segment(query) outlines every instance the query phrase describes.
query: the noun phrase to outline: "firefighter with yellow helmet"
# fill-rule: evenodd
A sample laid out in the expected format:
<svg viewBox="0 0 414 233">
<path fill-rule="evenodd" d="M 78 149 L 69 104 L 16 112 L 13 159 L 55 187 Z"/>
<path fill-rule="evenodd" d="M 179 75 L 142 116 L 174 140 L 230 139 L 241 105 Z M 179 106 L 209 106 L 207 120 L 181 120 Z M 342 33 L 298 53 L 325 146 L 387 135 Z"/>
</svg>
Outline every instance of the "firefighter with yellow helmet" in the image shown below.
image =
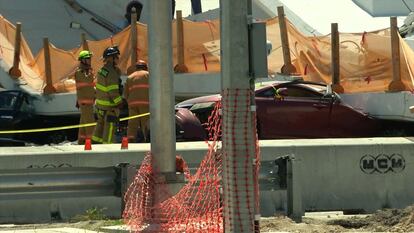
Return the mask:
<svg viewBox="0 0 414 233">
<path fill-rule="evenodd" d="M 91 66 L 91 62 L 92 52 L 84 50 L 79 53 L 78 59 L 79 61 L 79 66 L 75 73 L 75 77 L 77 94 L 77 101 L 76 105 L 80 111 L 80 124 L 94 123 L 94 116 L 93 107 L 95 99 L 95 90 L 94 75 Z M 94 125 L 89 127 L 83 127 L 79 128 L 78 135 L 78 144 L 84 144 L 87 138 L 91 139 L 94 129 Z"/>
<path fill-rule="evenodd" d="M 136 71 L 129 75 L 126 81 L 124 88 L 124 96 L 128 103 L 128 108 L 129 116 L 133 116 L 143 114 L 149 112 L 149 76 L 147 63 L 143 60 L 139 60 L 136 64 Z M 129 119 L 127 134 L 129 142 L 137 142 L 137 136 L 138 128 L 142 129 L 143 136 L 145 141 L 148 142 L 148 131 L 149 116 L 144 117 Z"/>
<path fill-rule="evenodd" d="M 92 140 L 95 143 L 102 143 L 106 144 L 114 142 L 114 136 L 117 124 L 119 120 L 120 107 L 122 103 L 120 80 L 121 72 L 118 66 L 120 52 L 116 45 L 112 47 L 108 47 L 103 53 L 104 64 L 97 74 L 96 93 L 95 108 L 97 116 L 97 123 Z"/>
</svg>

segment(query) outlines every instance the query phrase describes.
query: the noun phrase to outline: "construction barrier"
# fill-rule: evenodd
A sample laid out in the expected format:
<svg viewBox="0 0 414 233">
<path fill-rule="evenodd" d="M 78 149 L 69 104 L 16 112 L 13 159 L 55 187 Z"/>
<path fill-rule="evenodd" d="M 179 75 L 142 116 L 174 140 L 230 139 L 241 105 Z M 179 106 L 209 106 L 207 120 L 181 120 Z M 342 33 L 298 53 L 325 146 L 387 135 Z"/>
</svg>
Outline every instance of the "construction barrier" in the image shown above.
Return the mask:
<svg viewBox="0 0 414 233">
<path fill-rule="evenodd" d="M 168 189 L 165 182 L 156 181 L 159 173 L 153 169 L 151 161 L 152 159 L 152 154 L 148 153 L 141 165 L 132 183 L 128 189 L 124 197 L 126 203 L 123 215 L 126 222 L 134 232 L 140 232 L 146 228 L 146 232 L 223 232 L 222 200 L 220 196 L 222 169 L 222 155 L 218 149 L 218 140 L 221 129 L 221 123 L 219 115 L 220 104 L 216 104 L 209 121 L 210 142 L 208 147 L 209 149 L 201 163 L 195 174 L 191 176 L 187 164 L 182 164 L 182 169 L 188 182 L 174 197 Z M 156 191 L 163 201 L 153 199 Z M 146 227 L 149 222 L 156 226 L 153 229 Z"/>
<path fill-rule="evenodd" d="M 182 165 L 187 183 L 174 196 L 168 189 L 166 181 L 159 181 L 159 173 L 152 166 L 152 153 L 147 154 L 125 196 L 125 207 L 123 215 L 125 221 L 131 228 L 132 232 L 223 232 L 225 223 L 227 228 L 236 229 L 243 225 L 251 223 L 259 218 L 259 199 L 258 178 L 260 159 L 257 136 L 255 133 L 256 145 L 252 151 L 243 148 L 250 139 L 247 134 L 248 128 L 253 126 L 256 132 L 255 124 L 248 120 L 251 113 L 250 90 L 238 90 L 222 92 L 226 103 L 216 103 L 208 122 L 207 128 L 209 132 L 208 151 L 194 175 L 190 173 L 184 161 Z M 236 116 L 244 119 L 242 125 L 238 126 L 231 123 L 223 124 L 224 129 L 239 127 L 244 129 L 242 135 L 222 135 L 222 111 L 235 111 Z M 248 212 L 248 222 L 242 220 L 241 215 L 252 209 L 256 210 Z M 228 221 L 223 218 L 227 215 L 233 215 L 239 218 Z M 232 148 L 229 152 L 225 152 L 221 147 Z M 237 158 L 243 158 L 241 163 L 237 162 Z M 221 142 L 222 137 L 228 139 Z M 225 144 L 230 142 L 235 144 L 231 145 Z M 252 227 L 250 232 L 255 232 Z M 252 182 L 256 185 L 248 185 Z"/>
<path fill-rule="evenodd" d="M 389 28 L 377 31 L 358 33 L 340 33 L 339 37 L 340 45 L 340 81 L 346 93 L 371 92 L 386 91 L 392 79 L 391 37 Z M 287 30 L 292 61 L 299 75 L 303 76 L 304 80 L 331 83 L 331 35 L 307 37 L 300 33 L 291 23 L 287 21 Z M 220 72 L 220 22 L 216 20 L 201 22 L 194 22 L 183 20 L 184 36 L 184 61 L 189 73 Z M 77 56 L 82 47 L 75 48 L 68 51 L 56 48 L 51 44 L 50 51 L 52 74 L 52 82 L 57 92 L 75 92 L 74 73 L 78 65 Z M 41 92 L 45 85 L 44 50 L 42 48 L 37 55 L 33 55 L 23 35 L 21 41 L 20 63 L 21 77 L 30 87 Z M 123 74 L 127 74 L 127 68 L 131 66 L 131 43 L 129 39 L 131 31 L 130 26 L 112 37 L 98 41 L 88 41 L 89 50 L 98 55 L 92 57 L 92 65 L 95 72 L 103 65 L 99 55 L 107 46 L 118 45 L 121 52 L 120 61 L 120 68 Z M 267 39 L 272 42 L 273 48 L 268 58 L 269 75 L 279 72 L 283 65 L 283 57 L 278 18 L 266 20 L 267 26 Z M 10 68 L 13 64 L 14 51 L 15 26 L 4 18 L 0 16 L 0 57 Z M 403 39 L 399 36 L 401 69 L 401 79 L 407 90 L 414 90 L 413 80 L 414 68 L 414 53 Z M 148 60 L 147 25 L 137 24 L 137 53 L 138 59 Z M 173 63 L 177 64 L 177 50 L 176 31 L 173 30 Z M 171 27 L 176 28 L 176 20 Z"/>
</svg>

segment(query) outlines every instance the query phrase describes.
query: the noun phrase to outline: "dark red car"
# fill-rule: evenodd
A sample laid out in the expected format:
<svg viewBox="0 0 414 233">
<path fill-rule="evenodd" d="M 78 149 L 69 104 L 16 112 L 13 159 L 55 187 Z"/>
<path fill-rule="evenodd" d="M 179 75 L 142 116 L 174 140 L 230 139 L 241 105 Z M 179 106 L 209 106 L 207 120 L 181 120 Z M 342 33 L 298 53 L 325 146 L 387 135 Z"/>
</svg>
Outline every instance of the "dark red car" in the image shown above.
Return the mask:
<svg viewBox="0 0 414 233">
<path fill-rule="evenodd" d="M 275 82 L 256 88 L 255 95 L 257 110 L 257 125 L 259 139 L 295 138 L 318 138 L 341 137 L 366 137 L 378 135 L 380 131 L 380 123 L 366 114 L 361 112 L 342 102 L 339 96 L 335 93 L 328 90 L 326 85 L 317 83 L 300 81 L 289 82 Z M 197 116 L 202 124 L 206 123 L 209 115 L 214 107 L 215 103 L 221 99 L 221 95 L 212 95 L 187 100 L 179 103 L 176 107 L 183 108 L 187 108 Z"/>
</svg>

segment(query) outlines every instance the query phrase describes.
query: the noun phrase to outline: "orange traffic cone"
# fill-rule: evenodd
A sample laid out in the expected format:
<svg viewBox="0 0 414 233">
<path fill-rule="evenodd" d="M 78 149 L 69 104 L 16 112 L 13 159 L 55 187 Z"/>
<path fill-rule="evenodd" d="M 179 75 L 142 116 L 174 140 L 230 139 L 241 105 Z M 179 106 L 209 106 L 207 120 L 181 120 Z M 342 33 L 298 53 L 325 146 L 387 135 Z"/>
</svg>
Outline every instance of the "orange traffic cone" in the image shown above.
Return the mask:
<svg viewBox="0 0 414 233">
<path fill-rule="evenodd" d="M 128 149 L 128 138 L 127 137 L 124 137 L 122 138 L 121 149 Z"/>
<path fill-rule="evenodd" d="M 84 150 L 91 150 L 92 148 L 91 143 L 91 139 L 87 138 L 85 140 Z"/>
</svg>

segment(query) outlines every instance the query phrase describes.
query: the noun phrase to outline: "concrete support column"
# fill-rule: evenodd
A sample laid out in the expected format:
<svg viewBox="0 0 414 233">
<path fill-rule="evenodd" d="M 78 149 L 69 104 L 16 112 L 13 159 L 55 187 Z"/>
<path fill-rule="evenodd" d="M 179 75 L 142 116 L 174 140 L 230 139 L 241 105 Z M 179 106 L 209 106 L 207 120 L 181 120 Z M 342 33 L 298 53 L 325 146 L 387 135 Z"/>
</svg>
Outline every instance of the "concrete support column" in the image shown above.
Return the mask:
<svg viewBox="0 0 414 233">
<path fill-rule="evenodd" d="M 175 141 L 176 137 L 175 132 L 175 120 L 173 82 L 172 57 L 172 26 L 171 28 L 172 8 L 171 1 L 159 0 L 150 0 L 149 5 L 148 41 L 149 43 L 149 69 L 150 77 L 149 81 L 150 87 L 150 113 L 151 151 L 154 157 L 153 164 L 157 172 L 164 173 L 175 173 L 175 152 L 176 154 Z"/>
<path fill-rule="evenodd" d="M 222 113 L 223 127 L 223 164 L 224 220 L 224 230 L 226 233 L 235 232 L 254 232 L 254 194 L 253 171 L 253 161 L 255 153 L 255 138 L 253 135 L 253 115 L 251 111 L 253 108 L 249 106 L 251 93 L 250 89 L 249 62 L 249 37 L 248 28 L 249 18 L 248 13 L 251 0 L 221 0 L 221 52 L 222 101 L 223 105 Z"/>
</svg>

